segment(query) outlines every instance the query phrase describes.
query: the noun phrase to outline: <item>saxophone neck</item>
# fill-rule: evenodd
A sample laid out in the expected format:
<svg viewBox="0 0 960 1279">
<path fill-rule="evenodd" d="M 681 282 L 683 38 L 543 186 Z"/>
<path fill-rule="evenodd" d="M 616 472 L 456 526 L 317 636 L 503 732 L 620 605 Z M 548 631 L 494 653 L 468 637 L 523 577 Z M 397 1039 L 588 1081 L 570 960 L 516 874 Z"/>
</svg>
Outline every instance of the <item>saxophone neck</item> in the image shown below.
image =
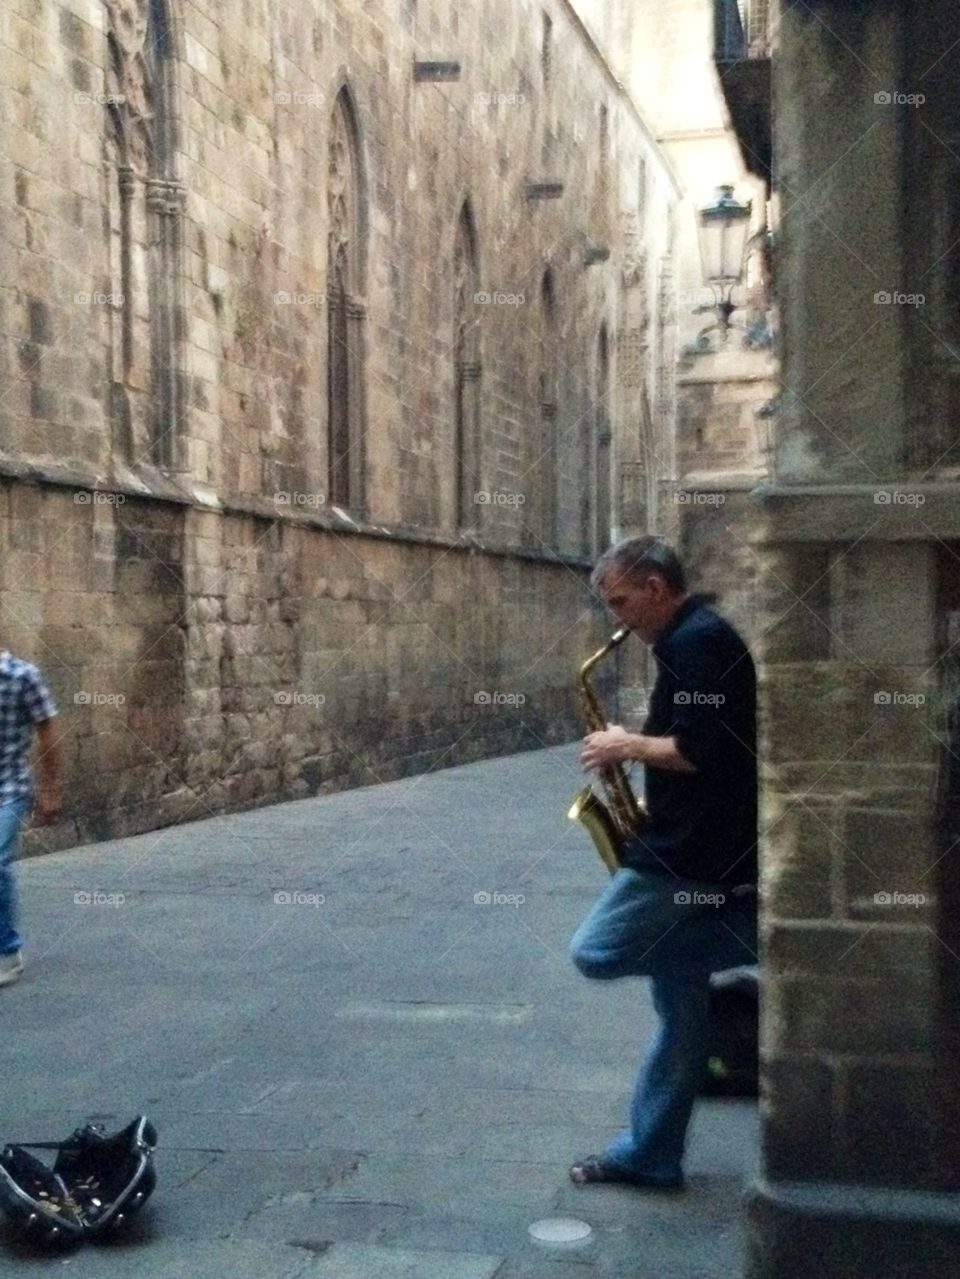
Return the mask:
<svg viewBox="0 0 960 1279">
<path fill-rule="evenodd" d="M 581 680 L 585 680 L 592 671 L 612 650 L 618 646 L 630 635 L 629 628 L 623 627 L 618 629 L 604 645 L 587 659 L 582 665 L 579 672 Z"/>
<path fill-rule="evenodd" d="M 616 647 L 624 641 L 630 633 L 625 627 L 616 631 L 602 648 L 589 657 L 581 666 L 579 672 L 579 679 L 583 706 L 588 727 L 591 732 L 604 730 L 607 725 L 606 717 L 596 695 L 589 682 L 589 677 L 594 668 Z"/>
</svg>

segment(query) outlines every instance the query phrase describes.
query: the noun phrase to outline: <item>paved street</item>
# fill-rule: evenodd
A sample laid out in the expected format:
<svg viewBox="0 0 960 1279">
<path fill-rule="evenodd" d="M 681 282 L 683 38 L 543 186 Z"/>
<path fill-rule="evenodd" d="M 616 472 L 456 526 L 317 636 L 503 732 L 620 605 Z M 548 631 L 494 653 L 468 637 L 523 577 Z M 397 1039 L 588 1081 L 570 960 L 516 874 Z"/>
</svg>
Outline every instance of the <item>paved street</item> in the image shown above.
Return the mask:
<svg viewBox="0 0 960 1279">
<path fill-rule="evenodd" d="M 2 1239 L 3 1273 L 109 1279 L 525 1279 L 629 1276 L 633 1279 L 736 1279 L 740 1272 L 739 1196 L 756 1154 L 756 1106 L 745 1102 L 700 1102 L 692 1136 L 687 1195 L 657 1197 L 626 1189 L 573 1187 L 566 1176 L 573 1156 L 598 1151 L 621 1124 L 637 1056 L 652 1023 L 645 982 L 588 983 L 566 958 L 567 941 L 606 875 L 584 830 L 566 821 L 566 807 L 581 782 L 573 748 L 565 746 L 209 821 L 20 862 L 27 969 L 23 981 L 0 993 L 6 1038 L 0 1094 L 0 1141 L 61 1138 L 83 1121 L 104 1122 L 111 1130 L 146 1112 L 159 1129 L 158 1190 L 123 1244 L 83 1247 L 65 1259 L 29 1256 Z M 530 1239 L 529 1224 L 556 1215 L 576 1216 L 593 1228 L 583 1245 L 548 1246 Z M 78 904 L 76 893 L 123 895 L 120 904 Z M 523 896 L 522 902 L 475 902 L 477 893 Z"/>
</svg>

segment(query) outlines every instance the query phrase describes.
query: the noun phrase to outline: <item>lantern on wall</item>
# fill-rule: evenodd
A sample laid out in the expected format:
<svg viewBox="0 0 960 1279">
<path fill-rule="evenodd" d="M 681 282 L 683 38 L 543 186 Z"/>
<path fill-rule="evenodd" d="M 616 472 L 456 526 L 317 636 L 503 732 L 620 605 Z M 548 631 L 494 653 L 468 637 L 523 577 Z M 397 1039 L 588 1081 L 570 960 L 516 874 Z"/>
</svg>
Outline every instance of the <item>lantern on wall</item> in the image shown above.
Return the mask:
<svg viewBox="0 0 960 1279">
<path fill-rule="evenodd" d="M 721 288 L 734 286 L 741 278 L 752 207 L 751 203 L 741 204 L 734 198 L 732 186 L 720 186 L 713 202 L 698 211 L 698 228 L 703 279 L 708 283 Z"/>
<path fill-rule="evenodd" d="M 741 203 L 735 198 L 733 185 L 720 186 L 713 201 L 697 211 L 697 220 L 702 276 L 714 292 L 714 303 L 696 307 L 695 313 L 713 313 L 714 321 L 701 331 L 694 342 L 683 350 L 681 359 L 688 363 L 694 357 L 714 350 L 726 342 L 732 328 L 744 329 L 743 325 L 731 323 L 731 317 L 737 306 L 732 300 L 733 289 L 742 281 L 752 213 L 752 202 Z M 745 345 L 759 348 L 771 345 L 768 329 L 764 320 L 763 333 L 759 338 L 753 331 L 756 326 L 746 329 Z"/>
</svg>

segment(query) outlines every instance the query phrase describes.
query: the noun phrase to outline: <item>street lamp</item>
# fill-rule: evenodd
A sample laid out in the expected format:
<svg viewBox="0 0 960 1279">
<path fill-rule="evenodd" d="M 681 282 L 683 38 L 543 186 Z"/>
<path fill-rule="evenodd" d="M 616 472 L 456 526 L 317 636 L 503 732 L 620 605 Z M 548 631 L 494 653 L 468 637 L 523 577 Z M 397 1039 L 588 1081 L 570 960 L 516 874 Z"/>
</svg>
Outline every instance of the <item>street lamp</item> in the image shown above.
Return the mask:
<svg viewBox="0 0 960 1279">
<path fill-rule="evenodd" d="M 730 317 L 737 306 L 731 300 L 732 290 L 741 278 L 752 207 L 751 203 L 741 204 L 734 198 L 732 185 L 720 186 L 713 202 L 698 211 L 698 230 L 703 278 L 715 290 L 716 300 L 714 304 L 697 308 L 698 313 L 713 311 L 718 319 L 702 331 L 696 340 L 696 349 L 701 351 L 709 349 L 705 334 L 718 329 L 721 342 L 725 342 L 731 327 Z"/>
</svg>

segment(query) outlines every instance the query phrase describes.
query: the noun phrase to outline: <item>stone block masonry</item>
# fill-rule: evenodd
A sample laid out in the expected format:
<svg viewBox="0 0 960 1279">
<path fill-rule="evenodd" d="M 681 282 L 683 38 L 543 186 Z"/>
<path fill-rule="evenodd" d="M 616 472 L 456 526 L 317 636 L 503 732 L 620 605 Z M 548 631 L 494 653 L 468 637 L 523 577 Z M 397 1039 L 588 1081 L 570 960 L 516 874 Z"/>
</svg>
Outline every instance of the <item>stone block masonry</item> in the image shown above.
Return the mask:
<svg viewBox="0 0 960 1279">
<path fill-rule="evenodd" d="M 378 780 L 577 736 L 573 672 L 602 635 L 585 583 L 589 562 L 618 520 L 615 474 L 637 462 L 644 384 L 658 376 L 646 333 L 637 331 L 637 364 L 621 382 L 616 356 L 627 317 L 623 278 L 645 297 L 643 325 L 659 325 L 657 279 L 678 190 L 652 136 L 569 3 L 456 5 L 286 5 L 114 0 L 12 0 L 0 26 L 0 83 L 6 104 L 0 213 L 0 440 L 0 642 L 43 668 L 64 711 L 67 806 L 61 825 L 30 837 L 28 851 L 143 830 L 192 817 Z M 458 80 L 417 79 L 414 62 L 459 61 Z M 642 162 L 648 175 L 641 245 L 635 176 Z M 560 198 L 532 199 L 530 183 L 552 184 Z"/>
<path fill-rule="evenodd" d="M 596 634 L 584 604 L 582 579 L 567 566 L 409 543 L 238 514 L 215 514 L 137 498 L 110 508 L 109 525 L 98 506 L 77 504 L 72 489 L 5 481 L 0 488 L 0 589 L 3 593 L 2 645 L 40 664 L 59 706 L 65 769 L 66 810 L 62 822 L 28 837 L 27 853 L 121 835 L 204 815 L 372 783 L 495 754 L 565 741 L 580 731 L 571 673 Z M 36 508 L 30 526 L 41 534 L 30 550 L 13 550 L 19 522 L 11 515 L 27 501 Z M 542 588 L 550 597 L 549 620 L 527 608 Z M 505 581 L 519 573 L 518 597 L 503 603 Z"/>
</svg>

